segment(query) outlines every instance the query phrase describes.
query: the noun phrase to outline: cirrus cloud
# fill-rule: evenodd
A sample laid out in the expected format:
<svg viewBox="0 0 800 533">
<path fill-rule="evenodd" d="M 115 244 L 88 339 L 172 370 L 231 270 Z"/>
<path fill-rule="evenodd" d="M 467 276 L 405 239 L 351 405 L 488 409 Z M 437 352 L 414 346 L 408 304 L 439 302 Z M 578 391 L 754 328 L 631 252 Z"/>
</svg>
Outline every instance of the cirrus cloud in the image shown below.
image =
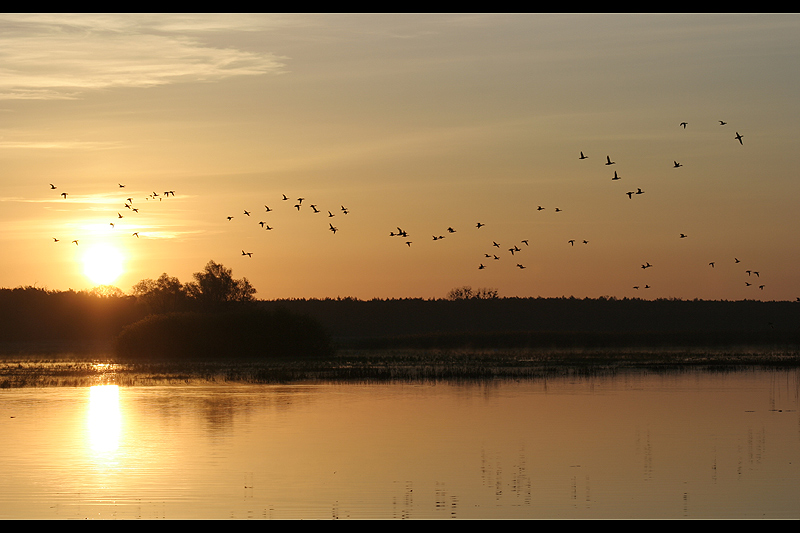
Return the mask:
<svg viewBox="0 0 800 533">
<path fill-rule="evenodd" d="M 204 36 L 213 34 L 217 39 L 222 30 L 230 33 L 252 31 L 245 21 L 233 18 L 208 19 L 215 24 L 200 25 L 196 16 L 190 24 L 180 25 L 174 17 L 171 25 L 165 26 L 152 16 L 124 15 L 83 16 L 77 15 L 2 15 L 0 19 L 0 99 L 76 99 L 87 91 L 120 87 L 145 88 L 174 83 L 211 82 L 234 76 L 250 76 L 284 72 L 284 58 L 270 53 L 248 51 L 232 46 L 211 46 L 203 41 Z"/>
</svg>

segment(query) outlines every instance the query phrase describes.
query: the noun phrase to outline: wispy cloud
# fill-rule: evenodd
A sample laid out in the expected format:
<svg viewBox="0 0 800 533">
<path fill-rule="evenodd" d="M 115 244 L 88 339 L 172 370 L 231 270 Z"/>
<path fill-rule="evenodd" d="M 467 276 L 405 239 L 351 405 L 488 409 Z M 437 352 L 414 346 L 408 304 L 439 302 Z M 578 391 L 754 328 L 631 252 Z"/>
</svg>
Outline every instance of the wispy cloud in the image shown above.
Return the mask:
<svg viewBox="0 0 800 533">
<path fill-rule="evenodd" d="M 212 46 L 203 39 L 212 35 L 218 38 L 220 31 L 238 32 L 255 30 L 245 19 L 233 16 L 220 16 L 158 17 L 154 15 L 1 15 L 0 20 L 0 99 L 76 99 L 87 91 L 120 87 L 144 88 L 174 83 L 215 81 L 233 76 L 249 76 L 284 72 L 284 58 L 268 53 L 247 51 L 233 46 Z"/>
</svg>

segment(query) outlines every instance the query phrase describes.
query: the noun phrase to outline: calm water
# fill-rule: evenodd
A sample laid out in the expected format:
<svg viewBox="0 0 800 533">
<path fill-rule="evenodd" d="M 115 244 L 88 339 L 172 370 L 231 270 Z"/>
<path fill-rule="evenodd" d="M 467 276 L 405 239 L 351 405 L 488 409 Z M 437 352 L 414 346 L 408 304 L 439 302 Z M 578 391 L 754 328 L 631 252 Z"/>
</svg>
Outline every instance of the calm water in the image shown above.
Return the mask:
<svg viewBox="0 0 800 533">
<path fill-rule="evenodd" d="M 0 390 L 0 518 L 213 519 L 380 518 L 390 519 L 515 518 L 800 518 L 800 372 L 751 370 L 726 373 L 687 372 L 663 374 L 633 372 L 610 377 L 577 378 L 462 384 L 341 384 L 54 388 Z"/>
</svg>

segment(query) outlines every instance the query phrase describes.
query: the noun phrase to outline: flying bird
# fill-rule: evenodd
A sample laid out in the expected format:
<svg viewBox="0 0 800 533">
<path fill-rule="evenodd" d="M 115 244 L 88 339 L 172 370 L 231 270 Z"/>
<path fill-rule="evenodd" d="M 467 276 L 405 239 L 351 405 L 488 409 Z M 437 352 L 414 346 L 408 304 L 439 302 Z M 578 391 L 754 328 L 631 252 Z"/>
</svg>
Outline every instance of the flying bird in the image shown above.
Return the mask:
<svg viewBox="0 0 800 533">
<path fill-rule="evenodd" d="M 66 192 L 62 192 L 61 195 L 65 200 L 67 198 L 67 194 Z"/>
<path fill-rule="evenodd" d="M 721 120 L 719 121 L 720 125 L 722 125 L 723 126 L 727 124 L 727 123 Z"/>
<path fill-rule="evenodd" d="M 742 139 L 744 137 L 737 132 L 735 138 L 741 143 L 739 144 L 743 144 Z"/>
<path fill-rule="evenodd" d="M 76 244 L 77 247 L 78 244 L 78 240 L 73 240 L 72 242 Z"/>
<path fill-rule="evenodd" d="M 245 252 L 243 249 L 242 252 L 242 256 L 246 255 L 252 258 L 252 252 Z"/>
<path fill-rule="evenodd" d="M 582 151 L 581 150 L 579 159 L 584 159 L 588 158 L 588 157 L 584 155 Z"/>
<path fill-rule="evenodd" d="M 609 156 L 607 156 L 607 161 L 606 165 L 611 165 L 616 163 L 611 161 Z"/>
<path fill-rule="evenodd" d="M 132 232 L 132 236 L 137 236 L 135 237 L 139 238 L 139 234 L 138 232 L 134 232 L 133 234 Z"/>
<path fill-rule="evenodd" d="M 480 229 L 481 227 L 485 225 L 486 224 L 483 224 L 479 222 L 476 224 L 476 228 Z"/>
<path fill-rule="evenodd" d="M 681 125 L 679 126 L 681 126 L 685 129 L 688 124 L 687 122 L 683 122 L 679 124 Z"/>
<path fill-rule="evenodd" d="M 53 238 L 54 242 L 59 242 L 59 239 L 55 238 Z"/>
<path fill-rule="evenodd" d="M 329 224 L 330 228 L 329 229 L 335 234 L 338 229 L 331 224 Z"/>
<path fill-rule="evenodd" d="M 51 190 L 58 188 L 54 185 L 55 184 L 50 183 L 50 186 Z"/>
<path fill-rule="evenodd" d="M 250 212 L 246 210 L 243 211 L 246 216 L 250 216 Z"/>
<path fill-rule="evenodd" d="M 688 236 L 682 233 L 680 234 L 680 238 L 685 238 Z"/>
<path fill-rule="evenodd" d="M 612 180 L 618 180 L 622 178 L 618 176 L 617 171 L 614 172 L 614 178 L 613 176 Z"/>
<path fill-rule="evenodd" d="M 674 161 L 674 167 L 672 168 L 677 168 L 683 166 L 682 164 L 681 164 L 676 161 Z"/>
<path fill-rule="evenodd" d="M 714 262 L 710 262 L 709 264 L 713 269 L 715 264 Z"/>
</svg>

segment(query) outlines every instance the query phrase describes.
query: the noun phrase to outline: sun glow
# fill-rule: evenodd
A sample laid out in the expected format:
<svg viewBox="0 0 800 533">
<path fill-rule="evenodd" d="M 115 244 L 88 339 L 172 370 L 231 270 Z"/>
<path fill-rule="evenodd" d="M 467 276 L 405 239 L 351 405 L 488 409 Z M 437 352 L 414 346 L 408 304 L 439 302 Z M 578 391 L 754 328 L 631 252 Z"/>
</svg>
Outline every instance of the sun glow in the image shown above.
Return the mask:
<svg viewBox="0 0 800 533">
<path fill-rule="evenodd" d="M 84 270 L 84 274 L 93 282 L 100 285 L 109 284 L 118 278 L 123 272 L 123 255 L 118 249 L 108 244 L 97 244 L 88 249 L 83 256 Z"/>
</svg>

